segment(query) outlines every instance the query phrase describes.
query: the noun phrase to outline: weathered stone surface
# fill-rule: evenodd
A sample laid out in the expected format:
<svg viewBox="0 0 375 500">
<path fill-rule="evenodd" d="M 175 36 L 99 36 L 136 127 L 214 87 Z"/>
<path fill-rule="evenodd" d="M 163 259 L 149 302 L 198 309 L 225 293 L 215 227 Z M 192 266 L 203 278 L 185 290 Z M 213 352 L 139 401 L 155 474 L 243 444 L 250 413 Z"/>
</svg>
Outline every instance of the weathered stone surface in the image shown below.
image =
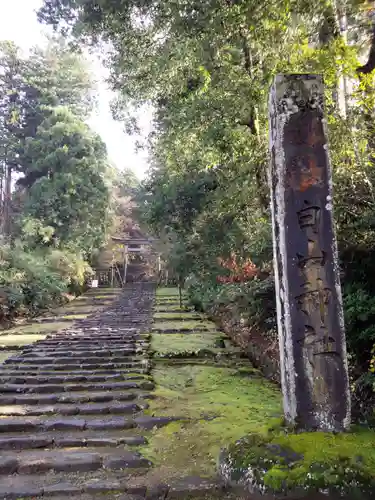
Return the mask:
<svg viewBox="0 0 375 500">
<path fill-rule="evenodd" d="M 101 454 L 84 452 L 54 452 L 42 452 L 34 454 L 29 453 L 20 457 L 18 467 L 18 474 L 39 474 L 50 470 L 54 470 L 57 472 L 81 472 L 94 471 L 102 467 L 102 459 L 100 455 Z"/>
<path fill-rule="evenodd" d="M 46 448 L 52 445 L 53 441 L 52 437 L 48 438 L 41 436 L 34 436 L 24 435 L 26 436 L 12 437 L 0 437 L 0 450 L 18 450 L 36 448 Z"/>
<path fill-rule="evenodd" d="M 167 498 L 168 497 L 169 489 L 169 485 L 167 484 L 159 484 L 154 486 L 147 488 L 146 497 L 145 495 L 145 500 L 163 500 Z"/>
<path fill-rule="evenodd" d="M 87 438 L 84 440 L 86 445 L 90 447 L 91 446 L 96 446 L 100 447 L 109 446 L 116 446 L 120 443 L 120 439 L 116 438 L 109 438 L 93 437 L 91 438 Z"/>
<path fill-rule="evenodd" d="M 57 396 L 52 394 L 47 394 L 49 395 L 40 395 L 36 396 L 32 395 L 24 395 L 16 396 L 15 399 L 15 403 L 21 405 L 44 404 L 53 404 L 57 402 L 58 401 L 58 397 Z"/>
<path fill-rule="evenodd" d="M 112 480 L 111 481 L 107 481 L 100 479 L 92 480 L 86 483 L 83 488 L 83 491 L 87 493 L 104 493 L 116 491 L 120 491 L 126 489 L 122 485 L 120 481 L 116 481 Z"/>
<path fill-rule="evenodd" d="M 68 482 L 61 482 L 52 485 L 48 485 L 43 488 L 44 494 L 44 496 L 48 495 L 53 496 L 60 495 L 69 496 L 82 493 L 81 492 L 81 488 L 75 485 Z"/>
<path fill-rule="evenodd" d="M 129 436 L 127 437 L 123 437 L 119 438 L 119 443 L 124 444 L 131 446 L 136 446 L 146 444 L 148 442 L 146 438 L 142 436 Z"/>
<path fill-rule="evenodd" d="M 110 413 L 113 414 L 132 414 L 137 412 L 141 410 L 140 406 L 136 404 L 126 404 L 116 403 L 118 404 L 112 403 L 108 408 Z"/>
<path fill-rule="evenodd" d="M 135 419 L 135 422 L 138 427 L 149 430 L 155 427 L 159 428 L 164 426 L 170 423 L 171 422 L 176 420 L 176 418 L 168 417 L 153 417 L 143 416 Z"/>
<path fill-rule="evenodd" d="M 76 328 L 49 335 L 47 339 L 25 347 L 21 355 L 13 358 L 10 363 L 0 366 L 0 404 L 10 408 L 0 408 L 0 413 L 22 415 L 0 419 L 0 448 L 3 452 L 1 475 L 18 473 L 13 478 L 31 478 L 16 490 L 8 482 L 3 489 L 0 480 L 0 498 L 17 498 L 30 497 L 91 499 L 102 493 L 129 500 L 144 498 L 147 488 L 143 485 L 128 487 L 129 478 L 151 466 L 148 460 L 125 447 L 146 444 L 148 440 L 138 435 L 126 436 L 126 430 L 137 427 L 150 428 L 168 423 L 171 419 L 148 417 L 136 423 L 132 417 L 147 407 L 146 398 L 151 398 L 154 385 L 144 374 L 148 371 L 145 367 L 150 336 L 139 334 L 138 330 L 147 330 L 151 304 L 138 299 L 141 288 L 126 291 L 131 298 L 124 315 L 121 307 L 104 316 L 97 314 L 89 320 L 81 321 Z M 134 314 L 138 309 L 146 306 L 146 314 Z M 134 321 L 134 329 L 125 328 Z M 83 417 L 70 417 L 76 414 Z M 97 414 L 103 417 L 92 418 Z"/>
<path fill-rule="evenodd" d="M 12 474 L 16 472 L 18 468 L 18 461 L 16 458 L 12 457 L 0 457 L 0 474 L 3 475 Z"/>
<path fill-rule="evenodd" d="M 53 467 L 54 470 L 67 472 L 72 471 L 78 471 L 82 472 L 93 471 L 99 469 L 102 465 L 102 459 L 99 454 L 91 453 L 77 452 L 75 453 L 70 453 L 65 456 L 60 457 L 55 463 Z"/>
<path fill-rule="evenodd" d="M 191 497 L 198 495 L 200 496 L 209 493 L 214 493 L 224 489 L 224 485 L 221 481 L 216 478 L 211 479 L 203 478 L 196 476 L 191 476 L 180 479 L 182 480 L 175 481 L 170 484 L 168 495 L 168 499 L 172 499 L 179 500 L 183 495 L 187 494 Z"/>
<path fill-rule="evenodd" d="M 123 418 L 113 418 L 109 419 L 98 420 L 100 419 L 92 420 L 87 420 L 86 428 L 94 430 L 104 430 L 123 429 L 127 429 L 134 428 L 136 425 L 134 421 Z"/>
<path fill-rule="evenodd" d="M 71 436 L 57 437 L 53 439 L 53 444 L 57 447 L 81 447 L 84 441 L 79 435 L 76 436 Z"/>
<path fill-rule="evenodd" d="M 22 419 L 2 418 L 0 421 L 0 433 L 13 432 L 22 432 L 33 431 L 37 429 L 40 423 L 39 421 L 34 421 L 26 419 Z"/>
<path fill-rule="evenodd" d="M 54 420 L 46 421 L 42 424 L 45 431 L 60 430 L 75 430 L 79 431 L 84 429 L 86 425 L 86 421 L 82 419 L 58 419 Z"/>
<path fill-rule="evenodd" d="M 124 451 L 118 456 L 114 455 L 112 456 L 104 457 L 103 464 L 105 468 L 114 470 L 130 468 L 136 468 L 149 467 L 152 465 L 151 462 L 135 453 L 128 452 Z"/>
<path fill-rule="evenodd" d="M 36 498 L 43 494 L 43 490 L 42 486 L 38 485 L 26 478 L 14 475 L 7 478 L 1 478 L 0 485 L 0 498 L 8 500 L 18 500 L 22 498 Z"/>
<path fill-rule="evenodd" d="M 271 191 L 271 203 L 274 239 L 274 261 L 282 380 L 285 416 L 288 421 L 308 429 L 341 430 L 350 425 L 350 401 L 343 314 L 332 209 L 332 181 L 324 123 L 322 78 L 315 75 L 278 75 L 272 88 L 270 98 L 270 140 L 271 158 L 269 179 Z"/>
<path fill-rule="evenodd" d="M 110 406 L 107 404 L 91 403 L 93 404 L 88 404 L 80 405 L 78 409 L 79 413 L 82 414 L 92 415 L 93 414 L 106 414 L 110 413 Z"/>
</svg>

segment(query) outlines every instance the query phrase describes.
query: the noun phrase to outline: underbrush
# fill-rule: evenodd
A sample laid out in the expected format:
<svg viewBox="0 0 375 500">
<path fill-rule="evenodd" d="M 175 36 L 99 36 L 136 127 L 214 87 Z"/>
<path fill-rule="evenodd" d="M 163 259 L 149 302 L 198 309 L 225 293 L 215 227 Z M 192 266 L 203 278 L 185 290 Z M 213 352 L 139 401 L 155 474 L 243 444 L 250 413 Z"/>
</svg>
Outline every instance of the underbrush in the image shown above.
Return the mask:
<svg viewBox="0 0 375 500">
<path fill-rule="evenodd" d="M 190 301 L 197 310 L 206 312 L 210 316 L 218 320 L 228 334 L 249 353 L 256 343 L 261 352 L 267 352 L 269 357 L 278 361 L 278 351 L 275 294 L 275 288 L 273 276 L 269 275 L 261 279 L 257 278 L 241 283 L 218 283 L 213 278 L 212 282 L 199 280 L 197 276 L 190 276 L 187 282 L 187 293 Z M 364 283 L 349 282 L 344 280 L 343 295 L 346 334 L 352 391 L 352 398 L 353 416 L 355 420 L 371 426 L 375 425 L 375 296 Z M 265 360 L 261 356 L 260 363 L 264 364 Z"/>
<path fill-rule="evenodd" d="M 77 294 L 82 290 L 86 277 L 90 274 L 91 270 L 87 263 L 77 255 L 59 250 L 53 250 L 41 252 L 27 250 L 19 246 L 14 247 L 6 246 L 0 246 L 0 323 L 8 323 L 20 316 L 33 316 L 42 310 L 64 303 L 67 299 L 67 293 L 73 293 Z"/>
<path fill-rule="evenodd" d="M 264 279 L 253 279 L 247 282 L 238 283 L 212 284 L 203 283 L 191 277 L 187 292 L 191 303 L 198 309 L 209 313 L 214 316 L 221 313 L 230 313 L 232 317 L 236 319 L 239 324 L 250 328 L 255 327 L 269 333 L 276 331 L 276 308 L 274 282 L 273 276 L 268 276 Z"/>
</svg>

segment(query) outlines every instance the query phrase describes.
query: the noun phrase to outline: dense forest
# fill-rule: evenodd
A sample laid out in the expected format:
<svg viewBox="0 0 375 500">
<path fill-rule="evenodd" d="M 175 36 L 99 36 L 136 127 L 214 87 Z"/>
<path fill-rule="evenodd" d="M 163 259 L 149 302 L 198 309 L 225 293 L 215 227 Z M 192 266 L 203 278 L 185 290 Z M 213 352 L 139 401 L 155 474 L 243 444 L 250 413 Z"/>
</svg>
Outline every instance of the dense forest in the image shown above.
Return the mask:
<svg viewBox="0 0 375 500">
<path fill-rule="evenodd" d="M 49 41 L 44 49 L 35 47 L 27 57 L 11 42 L 0 42 L 0 132 L 1 136 L 0 185 L 1 235 L 0 258 L 0 320 L 5 323 L 21 315 L 29 315 L 64 301 L 68 293 L 79 293 L 92 271 L 90 266 L 118 222 L 117 214 L 124 196 L 124 189 L 134 178 L 129 179 L 129 172 L 119 172 L 108 161 L 105 143 L 85 123 L 95 104 L 95 89 L 88 62 L 69 48 L 61 37 Z"/>
<path fill-rule="evenodd" d="M 93 2 L 82 0 L 45 0 L 38 17 L 78 44 L 97 45 L 106 44 L 112 87 L 120 93 L 116 110 L 125 117 L 127 110 L 148 103 L 154 107 L 154 127 L 148 143 L 151 160 L 150 170 L 140 201 L 144 220 L 163 242 L 170 265 L 186 286 L 196 306 L 213 314 L 228 313 L 249 338 L 260 335 L 275 347 L 276 332 L 269 199 L 267 180 L 268 146 L 268 91 L 276 73 L 318 73 L 324 75 L 330 152 L 334 173 L 335 215 L 338 235 L 353 390 L 361 407 L 361 414 L 369 419 L 372 410 L 361 402 L 373 399 L 373 346 L 375 342 L 375 282 L 374 113 L 375 23 L 372 3 L 361 0 L 294 0 L 269 2 L 246 0 L 210 0 L 188 2 L 181 0 L 124 0 Z"/>
<path fill-rule="evenodd" d="M 354 398 L 360 418 L 371 419 L 374 399 L 375 287 L 374 107 L 375 27 L 373 4 L 362 0 L 295 0 L 266 2 L 249 0 L 204 0 L 199 2 L 178 0 L 45 0 L 38 17 L 70 42 L 69 49 L 51 44 L 45 52 L 37 51 L 25 60 L 19 57 L 16 47 L 5 43 L 1 48 L 2 160 L 5 197 L 9 197 L 9 171 L 21 174 L 11 203 L 12 217 L 3 217 L 8 243 L 1 248 L 3 263 L 1 274 L 8 310 L 45 301 L 60 294 L 61 288 L 81 280 L 94 251 L 103 244 L 110 219 L 111 205 L 109 192 L 111 177 L 103 144 L 83 122 L 93 102 L 89 78 L 73 50 L 85 46 L 105 46 L 112 87 L 119 95 L 114 110 L 130 130 L 138 128 L 129 110 L 151 105 L 154 110 L 153 130 L 148 139 L 151 169 L 137 200 L 144 222 L 164 244 L 165 257 L 177 277 L 184 282 L 195 306 L 214 314 L 229 315 L 248 339 L 258 336 L 275 349 L 276 332 L 268 180 L 268 91 L 276 73 L 318 73 L 324 75 L 330 152 L 334 175 L 335 215 L 339 244 L 347 333 Z"/>
</svg>

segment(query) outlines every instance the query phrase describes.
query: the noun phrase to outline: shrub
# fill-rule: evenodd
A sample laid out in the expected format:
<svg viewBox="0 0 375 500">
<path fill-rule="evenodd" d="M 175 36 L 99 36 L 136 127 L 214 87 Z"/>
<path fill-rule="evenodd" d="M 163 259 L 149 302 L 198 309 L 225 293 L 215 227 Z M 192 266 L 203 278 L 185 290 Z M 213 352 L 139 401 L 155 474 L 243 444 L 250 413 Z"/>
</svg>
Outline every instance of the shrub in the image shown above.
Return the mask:
<svg viewBox="0 0 375 500">
<path fill-rule="evenodd" d="M 344 296 L 343 300 L 344 304 L 346 334 L 348 349 L 352 357 L 352 364 L 362 372 L 367 372 L 370 359 L 371 350 L 375 342 L 375 296 L 366 291 L 362 286 L 356 283 L 353 283 L 344 287 Z"/>
<path fill-rule="evenodd" d="M 63 303 L 69 289 L 77 292 L 81 290 L 86 278 L 92 271 L 89 265 L 79 256 L 70 252 L 65 252 L 58 250 L 47 251 L 43 253 L 25 250 L 20 244 L 14 247 L 4 246 L 0 247 L 0 321 L 10 321 L 21 315 L 35 315 L 41 310 Z"/>
<path fill-rule="evenodd" d="M 56 271 L 66 284 L 70 292 L 76 294 L 81 293 L 85 283 L 94 273 L 89 264 L 85 261 L 81 255 L 68 251 L 63 251 L 55 249 L 45 256 L 47 264 L 52 270 Z"/>
<path fill-rule="evenodd" d="M 274 281 L 273 276 L 270 275 L 263 279 L 255 278 L 246 282 L 232 283 L 210 284 L 204 283 L 193 277 L 189 277 L 187 281 L 187 292 L 192 303 L 198 309 L 208 311 L 214 314 L 224 309 L 241 322 L 243 326 L 256 327 L 264 331 L 274 331 L 276 327 L 276 311 Z"/>
</svg>

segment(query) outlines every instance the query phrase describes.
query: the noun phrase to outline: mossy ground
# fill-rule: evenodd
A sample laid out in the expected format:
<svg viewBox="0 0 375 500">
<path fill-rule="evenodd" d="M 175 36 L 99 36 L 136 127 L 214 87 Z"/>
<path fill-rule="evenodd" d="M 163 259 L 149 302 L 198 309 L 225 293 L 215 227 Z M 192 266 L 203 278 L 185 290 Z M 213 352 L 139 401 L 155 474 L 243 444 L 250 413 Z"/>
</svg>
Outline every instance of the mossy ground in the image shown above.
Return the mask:
<svg viewBox="0 0 375 500">
<path fill-rule="evenodd" d="M 232 478 L 237 480 L 245 475 L 247 470 L 252 470 L 259 484 L 263 484 L 272 493 L 286 492 L 298 489 L 308 491 L 327 490 L 332 493 L 349 495 L 350 499 L 363 499 L 372 498 L 375 493 L 375 432 L 368 429 L 354 428 L 350 432 L 337 434 L 318 432 L 310 432 L 294 433 L 276 425 L 274 429 L 269 429 L 265 427 L 259 431 L 230 446 L 226 456 L 230 457 Z"/>
<path fill-rule="evenodd" d="M 34 336 L 42 335 L 46 335 L 66 328 L 70 325 L 65 322 L 60 322 L 56 321 L 54 322 L 40 323 L 35 321 L 35 322 L 28 323 L 6 330 L 1 330 L 0 337 L 0 345 L 4 337 L 13 336 L 36 335 Z"/>
<path fill-rule="evenodd" d="M 302 491 L 301 498 L 311 498 L 305 493 L 326 489 L 336 494 L 350 491 L 350 498 L 375 498 L 367 495 L 370 486 L 375 494 L 375 431 L 355 428 L 349 433 L 335 435 L 324 433 L 294 433 L 282 426 L 281 394 L 277 388 L 260 377 L 247 361 L 239 360 L 225 365 L 222 361 L 188 358 L 188 354 L 201 349 L 215 349 L 215 342 L 222 334 L 214 331 L 209 321 L 162 321 L 163 315 L 157 319 L 152 328 L 190 328 L 192 333 L 171 334 L 153 333 L 151 350 L 155 352 L 153 376 L 157 385 L 156 394 L 157 398 L 151 401 L 149 412 L 156 415 L 179 416 L 184 419 L 152 432 L 147 446 L 142 447 L 142 453 L 155 463 L 157 471 L 165 477 L 190 475 L 211 476 L 216 472 L 221 448 L 229 447 L 223 456 L 230 457 L 233 479 L 243 478 L 247 470 L 251 469 L 258 484 L 266 486 L 271 493 L 284 493 L 293 490 Z M 156 308 L 166 307 L 167 300 L 171 301 L 167 307 L 176 307 L 177 301 L 172 299 L 178 292 L 169 289 L 157 291 Z M 193 332 L 199 323 L 212 331 L 206 332 Z M 173 358 L 167 361 L 156 358 L 169 355 Z M 187 353 L 186 359 L 181 359 L 179 353 Z"/>
<path fill-rule="evenodd" d="M 193 475 L 211 477 L 215 475 L 220 449 L 247 433 L 256 431 L 267 419 L 281 415 L 281 397 L 278 389 L 261 378 L 246 359 L 244 363 L 237 362 L 229 367 L 218 361 L 208 363 L 202 360 L 176 359 L 180 353 L 191 353 L 206 349 L 215 351 L 216 342 L 224 336 L 222 332 L 217 332 L 214 324 L 204 319 L 198 322 L 180 321 L 173 322 L 175 328 L 190 328 L 192 333 L 170 334 L 152 333 L 151 351 L 155 352 L 153 377 L 156 384 L 155 399 L 151 400 L 148 413 L 158 416 L 184 417 L 181 421 L 174 422 L 163 428 L 153 431 L 149 437 L 149 444 L 141 448 L 142 454 L 152 460 L 155 466 L 153 473 L 162 476 L 164 480 L 174 477 L 178 478 Z M 166 296 L 173 296 L 175 291 L 167 290 L 157 290 L 156 308 Z M 154 323 L 153 328 L 171 328 L 171 321 Z M 209 328 L 207 332 L 193 332 L 197 325 Z M 172 356 L 171 361 L 158 361 L 157 356 Z"/>
<path fill-rule="evenodd" d="M 172 312 L 161 312 L 155 311 L 154 314 L 154 320 L 172 320 L 170 319 L 177 320 L 181 320 L 185 321 L 190 319 L 195 320 L 201 320 L 201 317 L 194 312 L 186 311 L 176 312 L 178 311 Z"/>
<path fill-rule="evenodd" d="M 200 329 L 212 330 L 215 329 L 215 325 L 207 321 L 201 319 L 193 320 L 188 320 L 159 320 L 155 320 L 152 326 L 153 329 L 162 331 L 165 330 L 175 330 L 177 331 L 183 329 L 187 329 L 191 330 Z"/>
<path fill-rule="evenodd" d="M 169 475 L 186 475 L 193 474 L 210 476 L 214 474 L 220 449 L 247 433 L 256 431 L 263 425 L 265 420 L 279 415 L 281 411 L 280 394 L 276 388 L 256 375 L 249 365 L 249 371 L 204 365 L 170 366 L 163 364 L 160 368 L 156 367 L 153 372 L 154 379 L 157 385 L 156 399 L 151 401 L 149 412 L 156 415 L 176 416 L 185 417 L 186 421 L 170 423 L 167 427 L 155 431 L 150 438 L 149 445 L 142 448 L 142 452 L 158 466 L 168 470 Z"/>
<path fill-rule="evenodd" d="M 187 353 L 195 353 L 203 349 L 214 349 L 216 346 L 216 342 L 220 336 L 219 334 L 199 333 L 189 334 L 189 340 L 187 344 L 186 334 L 180 334 L 156 334 L 152 336 L 151 349 L 153 351 L 159 355 Z"/>
<path fill-rule="evenodd" d="M 161 287 L 156 290 L 156 298 L 159 299 L 169 297 L 174 298 L 178 298 L 179 296 L 179 292 L 177 287 Z"/>
<path fill-rule="evenodd" d="M 178 301 L 177 303 L 173 301 L 174 302 L 170 302 L 162 303 L 158 302 L 154 307 L 154 311 L 157 312 L 167 312 L 171 311 L 186 312 L 195 313 L 195 311 L 188 304 L 184 303 L 183 304 L 181 309 L 180 305 Z"/>
<path fill-rule="evenodd" d="M 0 347 L 18 346 L 22 346 L 30 344 L 39 340 L 43 340 L 47 335 L 27 334 L 19 334 L 17 335 L 9 335 L 0 337 Z"/>
</svg>

